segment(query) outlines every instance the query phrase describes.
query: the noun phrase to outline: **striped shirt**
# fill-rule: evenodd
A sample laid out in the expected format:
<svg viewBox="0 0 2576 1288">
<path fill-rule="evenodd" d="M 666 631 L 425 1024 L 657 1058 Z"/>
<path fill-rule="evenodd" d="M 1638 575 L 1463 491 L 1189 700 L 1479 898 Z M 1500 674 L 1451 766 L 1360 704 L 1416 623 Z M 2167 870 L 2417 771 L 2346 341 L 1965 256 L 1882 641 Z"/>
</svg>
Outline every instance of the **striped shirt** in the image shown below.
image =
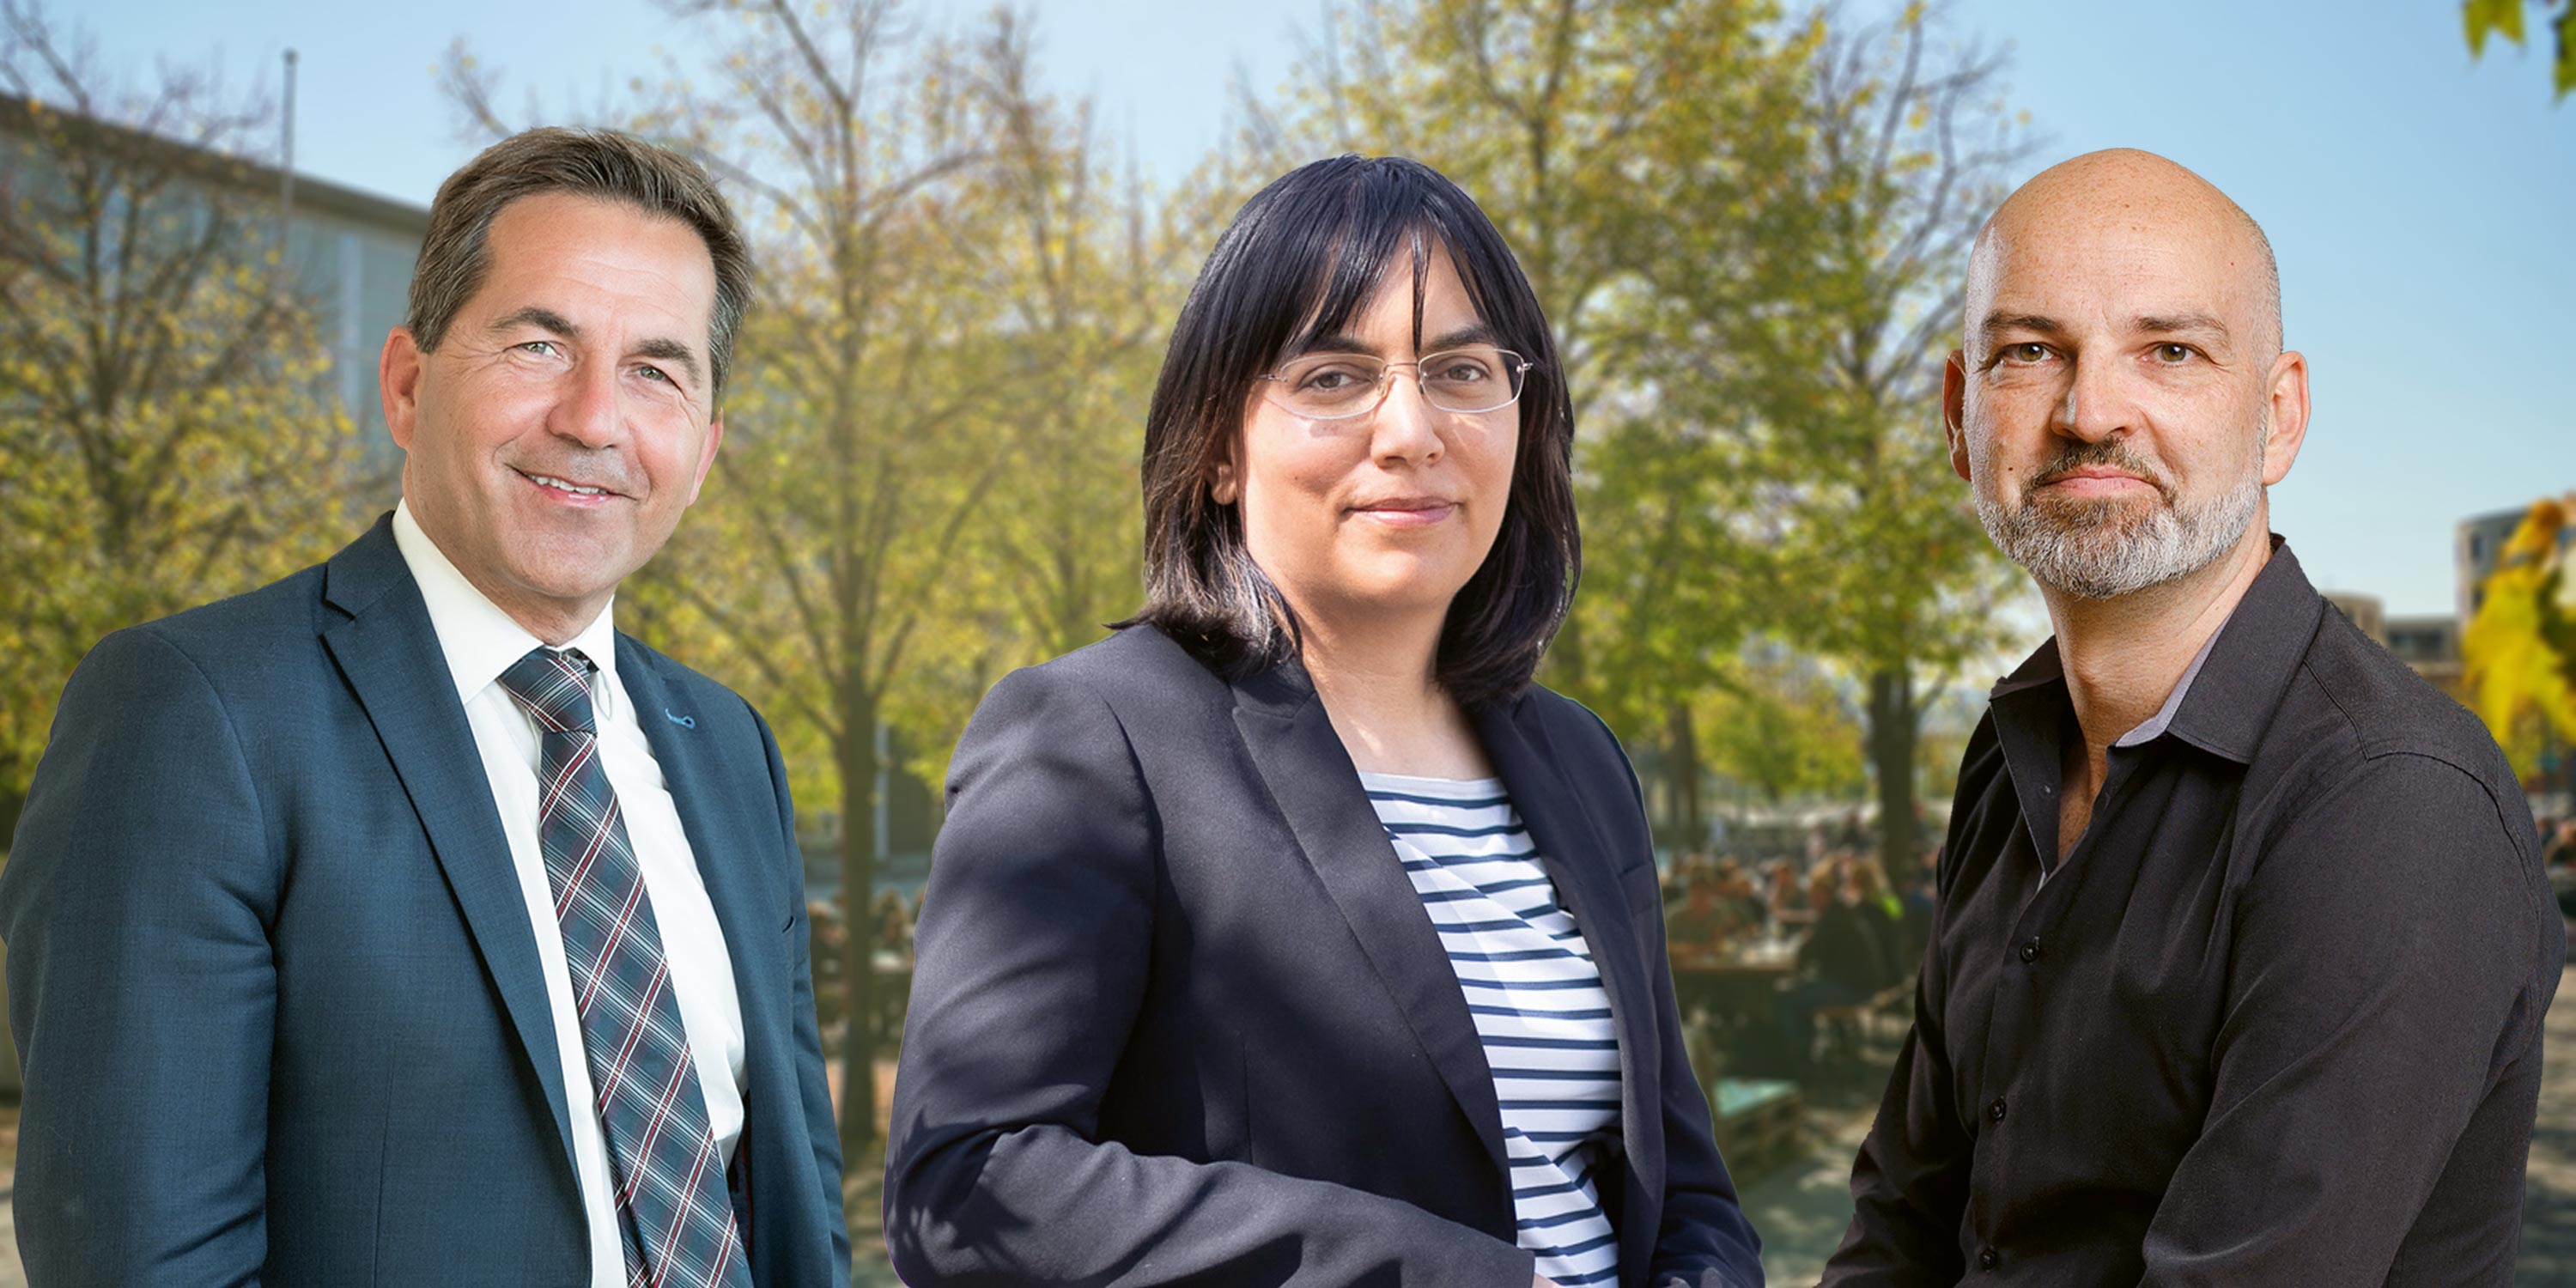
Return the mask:
<svg viewBox="0 0 2576 1288">
<path fill-rule="evenodd" d="M 1537 1273 L 1563 1286 L 1610 1284 L 1618 1279 L 1617 1247 L 1590 1171 L 1619 1136 L 1620 1079 L 1616 1033 L 1600 974 L 1569 911 L 1562 906 L 1500 779 L 1459 780 L 1361 773 L 1363 786 L 1444 946 L 1481 1039 L 1499 1100 L 1520 1247 L 1535 1252 Z"/>
</svg>

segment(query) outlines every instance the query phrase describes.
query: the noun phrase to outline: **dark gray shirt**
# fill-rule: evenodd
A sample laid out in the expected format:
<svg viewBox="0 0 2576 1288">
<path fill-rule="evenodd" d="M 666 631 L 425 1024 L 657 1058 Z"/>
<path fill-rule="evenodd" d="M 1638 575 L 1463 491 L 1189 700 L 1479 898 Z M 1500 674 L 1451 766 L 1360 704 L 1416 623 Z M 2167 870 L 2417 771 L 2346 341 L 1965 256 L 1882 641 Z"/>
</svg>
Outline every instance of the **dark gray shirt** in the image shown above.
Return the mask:
<svg viewBox="0 0 2576 1288">
<path fill-rule="evenodd" d="M 2056 856 L 2061 747 L 2079 735 L 2053 642 L 1998 686 L 1967 751 L 1939 874 L 1939 904 L 1919 986 L 1918 1018 L 1854 1171 L 1855 1218 L 1825 1284 L 2510 1283 L 2523 1178 L 2541 1075 L 2541 1022 L 2565 960 L 2564 931 L 2539 867 L 2534 823 L 2513 776 L 2482 726 L 2327 608 L 2278 539 L 2275 550 L 2154 735 L 2114 747 L 2087 829 L 2043 889 L 2042 856 Z"/>
</svg>

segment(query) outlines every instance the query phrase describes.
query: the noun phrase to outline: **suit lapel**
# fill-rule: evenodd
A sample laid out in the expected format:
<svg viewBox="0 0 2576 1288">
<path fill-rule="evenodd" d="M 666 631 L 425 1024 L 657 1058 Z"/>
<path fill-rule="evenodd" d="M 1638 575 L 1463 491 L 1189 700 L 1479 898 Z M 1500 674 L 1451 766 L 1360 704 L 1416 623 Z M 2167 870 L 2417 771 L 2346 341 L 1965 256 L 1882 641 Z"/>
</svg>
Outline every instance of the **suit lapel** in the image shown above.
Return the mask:
<svg viewBox="0 0 2576 1288">
<path fill-rule="evenodd" d="M 1602 978 L 1618 1035 L 1621 1076 L 1621 1127 L 1629 1173 L 1618 1218 L 1623 1267 L 1640 1263 L 1654 1235 L 1641 1205 L 1660 1188 L 1663 1152 L 1660 1085 L 1653 1085 L 1658 1066 L 1639 1055 L 1657 1050 L 1655 1002 L 1630 934 L 1631 914 L 1619 884 L 1617 863 L 1590 812 L 1560 766 L 1565 763 L 1546 730 L 1534 702 L 1527 698 L 1474 713 L 1480 736 L 1560 896 L 1574 916 Z"/>
<path fill-rule="evenodd" d="M 1355 768 L 1303 674 L 1289 665 L 1237 683 L 1235 720 L 1246 747 L 1298 845 L 1483 1143 L 1501 1178 L 1509 1176 L 1498 1102 L 1488 1063 L 1451 964 L 1357 778 Z"/>
<path fill-rule="evenodd" d="M 746 1061 L 761 1033 L 784 1031 L 763 1025 L 767 1008 L 778 1001 L 779 989 L 770 983 L 785 970 L 775 953 L 782 929 L 757 885 L 761 864 L 744 853 L 748 841 L 770 829 L 742 812 L 748 802 L 766 808 L 774 801 L 765 778 L 753 789 L 733 781 L 743 755 L 757 755 L 755 748 L 735 747 L 736 760 L 728 761 L 711 742 L 716 712 L 696 712 L 661 672 L 659 657 L 621 633 L 618 639 L 619 674 L 662 772 L 725 940 L 746 1025 Z"/>
<path fill-rule="evenodd" d="M 420 820 L 497 993 L 530 1061 L 559 1134 L 568 1168 L 573 1162 L 561 1065 L 530 916 L 470 727 L 448 679 L 449 672 L 423 600 L 393 539 L 389 521 L 383 521 L 326 564 L 324 599 L 348 617 L 323 629 L 322 640 L 369 718 Z"/>
</svg>

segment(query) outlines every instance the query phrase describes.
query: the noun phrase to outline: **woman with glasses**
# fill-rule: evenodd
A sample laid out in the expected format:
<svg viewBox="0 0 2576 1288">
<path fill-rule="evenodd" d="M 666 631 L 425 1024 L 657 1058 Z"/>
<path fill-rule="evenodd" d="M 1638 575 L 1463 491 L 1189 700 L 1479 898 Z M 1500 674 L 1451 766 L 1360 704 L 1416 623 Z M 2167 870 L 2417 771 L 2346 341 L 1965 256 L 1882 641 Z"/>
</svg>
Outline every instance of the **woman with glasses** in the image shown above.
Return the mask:
<svg viewBox="0 0 2576 1288">
<path fill-rule="evenodd" d="M 1301 167 L 1250 200 L 1218 242 L 1178 320 L 1145 428 L 1146 604 L 1112 639 L 1006 678 L 986 696 L 957 752 L 922 920 L 887 1163 L 886 1236 L 898 1270 L 912 1284 L 1275 1285 L 1759 1285 L 1762 1273 L 1678 1033 L 1645 820 L 1633 774 L 1601 722 L 1530 679 L 1570 600 L 1580 562 L 1570 474 L 1571 408 L 1540 307 L 1500 236 L 1464 192 L 1417 162 L 1345 157 Z"/>
</svg>

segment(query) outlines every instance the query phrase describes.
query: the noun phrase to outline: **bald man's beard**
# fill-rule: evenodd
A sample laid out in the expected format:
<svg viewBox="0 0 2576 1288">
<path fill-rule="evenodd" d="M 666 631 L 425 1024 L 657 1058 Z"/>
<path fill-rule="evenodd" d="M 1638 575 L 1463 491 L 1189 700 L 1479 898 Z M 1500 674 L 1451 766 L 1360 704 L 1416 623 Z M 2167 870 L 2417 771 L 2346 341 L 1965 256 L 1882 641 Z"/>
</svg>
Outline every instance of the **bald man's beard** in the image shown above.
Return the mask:
<svg viewBox="0 0 2576 1288">
<path fill-rule="evenodd" d="M 2070 498 L 2047 494 L 2035 485 L 2011 511 L 1980 488 L 1974 490 L 1979 518 L 1996 546 L 2044 587 L 2084 600 L 2112 599 L 2183 577 L 2206 567 L 2240 541 L 2259 509 L 2263 495 L 2263 447 L 2268 434 L 2268 408 L 2256 437 L 2257 453 L 2244 475 L 2221 494 L 2196 504 L 2181 501 L 2163 472 L 2116 440 L 2071 444 L 2033 476 L 2043 484 L 2085 466 L 2105 466 L 2138 475 L 2156 490 L 2153 498 Z"/>
</svg>

